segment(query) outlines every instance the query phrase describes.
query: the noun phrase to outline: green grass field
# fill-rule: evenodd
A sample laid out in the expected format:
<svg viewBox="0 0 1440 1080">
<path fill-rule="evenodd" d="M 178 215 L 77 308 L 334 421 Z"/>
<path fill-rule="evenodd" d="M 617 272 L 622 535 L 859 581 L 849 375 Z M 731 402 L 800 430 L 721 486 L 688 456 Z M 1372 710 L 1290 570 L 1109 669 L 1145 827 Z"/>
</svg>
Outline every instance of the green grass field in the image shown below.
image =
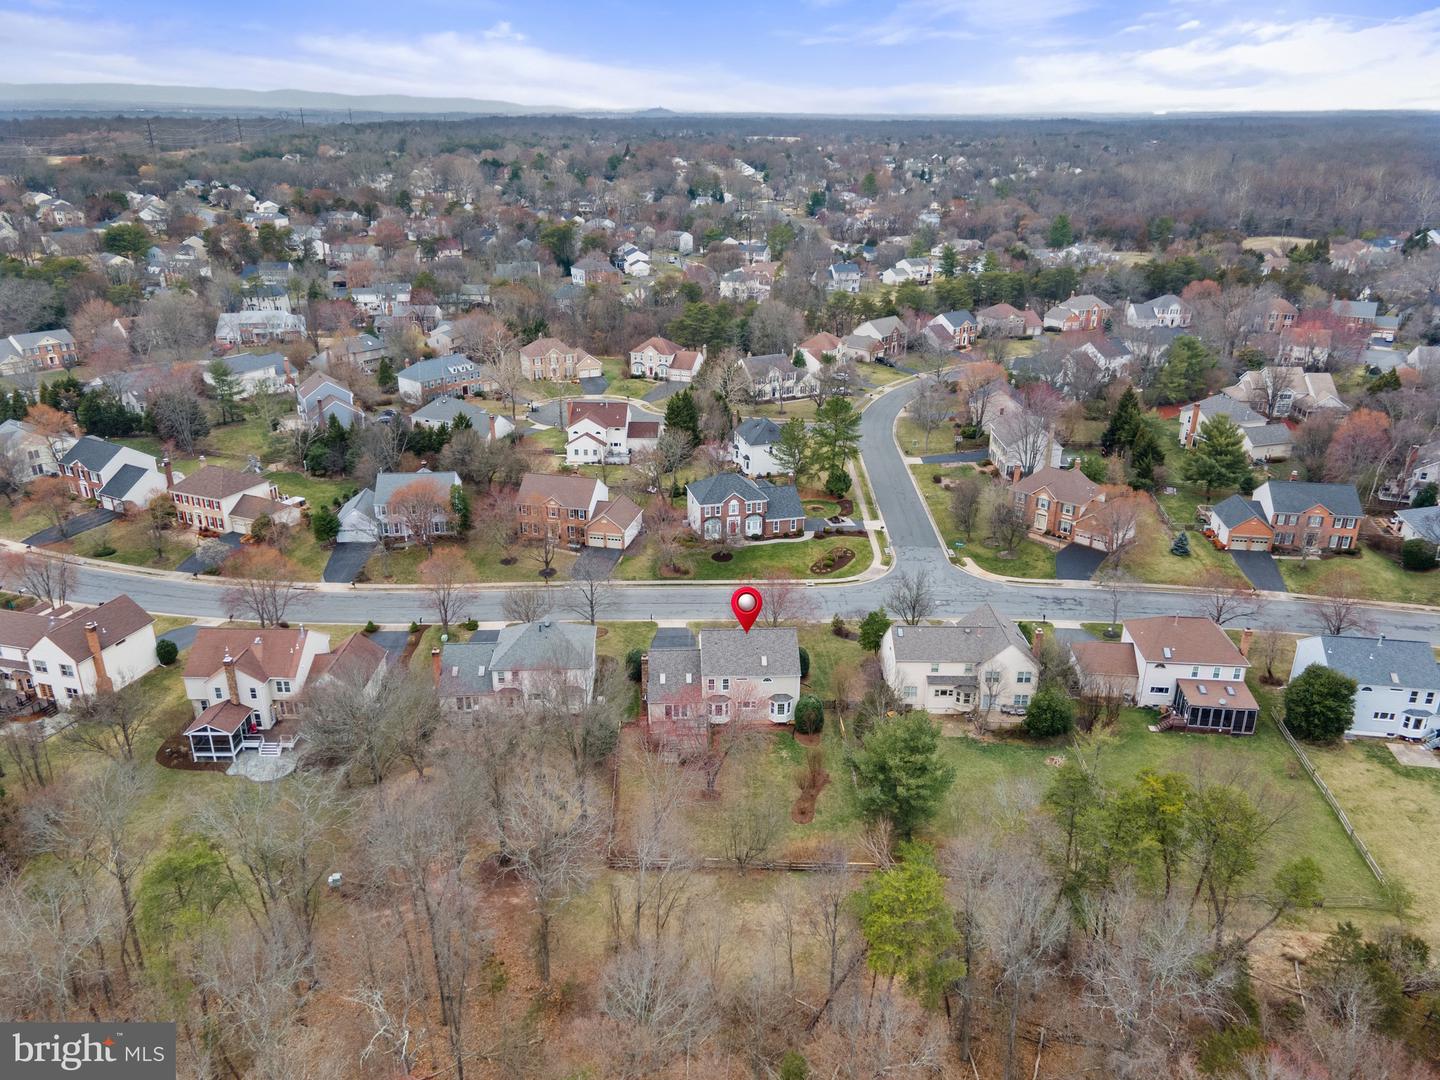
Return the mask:
<svg viewBox="0 0 1440 1080">
<path fill-rule="evenodd" d="M 973 559 L 982 569 L 1007 576 L 1042 579 L 1053 579 L 1055 575 L 1055 555 L 1053 550 L 1033 540 L 1025 540 L 1007 557 L 985 541 L 988 527 L 983 520 L 978 522 L 971 539 L 958 553 Z M 965 541 L 950 513 L 950 493 L 940 485 L 934 483 L 932 477 L 937 474 L 949 478 L 968 470 L 971 466 L 944 466 L 916 465 L 910 467 L 918 488 L 928 505 L 947 547 L 953 549 L 954 541 Z"/>
<path fill-rule="evenodd" d="M 799 577 L 847 578 L 862 573 L 872 563 L 873 555 L 868 537 L 846 536 L 794 541 L 758 543 L 729 549 L 733 556 L 729 561 L 718 562 L 710 558 L 716 547 L 697 542 L 687 546 L 679 561 L 691 572 L 682 576 L 692 580 L 725 580 L 758 577 L 777 572 Z M 650 580 L 658 577 L 655 554 L 647 541 L 642 540 L 621 560 L 615 577 L 625 580 Z M 849 548 L 855 557 L 845 566 L 826 574 L 811 571 L 811 566 L 827 554 Z"/>
<path fill-rule="evenodd" d="M 1377 551 L 1365 550 L 1357 557 L 1338 557 L 1327 559 L 1312 559 L 1302 563 L 1297 559 L 1283 558 L 1275 560 L 1290 591 L 1322 595 L 1338 580 L 1353 576 L 1359 583 L 1364 595 L 1371 599 L 1433 605 L 1440 605 L 1440 569 L 1423 572 L 1406 571 L 1397 563 Z"/>
</svg>

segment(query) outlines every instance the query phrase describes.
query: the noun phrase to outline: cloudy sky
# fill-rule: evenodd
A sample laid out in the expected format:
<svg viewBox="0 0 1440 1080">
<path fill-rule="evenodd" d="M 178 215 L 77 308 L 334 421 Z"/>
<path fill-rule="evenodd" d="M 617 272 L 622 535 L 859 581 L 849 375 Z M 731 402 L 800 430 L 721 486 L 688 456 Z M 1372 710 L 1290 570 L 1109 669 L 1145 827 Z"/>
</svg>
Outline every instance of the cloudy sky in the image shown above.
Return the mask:
<svg viewBox="0 0 1440 1080">
<path fill-rule="evenodd" d="M 667 0 L 531 0 L 523 5 L 482 0 L 323 0 L 212 5 L 158 0 L 0 0 L 0 82 L 120 82 L 482 98 L 567 107 L 727 111 L 954 114 L 1440 108 L 1440 8 L 1397 0 L 1306 0 L 1270 7 L 1233 0 L 810 0 L 728 0 L 698 4 Z"/>
</svg>

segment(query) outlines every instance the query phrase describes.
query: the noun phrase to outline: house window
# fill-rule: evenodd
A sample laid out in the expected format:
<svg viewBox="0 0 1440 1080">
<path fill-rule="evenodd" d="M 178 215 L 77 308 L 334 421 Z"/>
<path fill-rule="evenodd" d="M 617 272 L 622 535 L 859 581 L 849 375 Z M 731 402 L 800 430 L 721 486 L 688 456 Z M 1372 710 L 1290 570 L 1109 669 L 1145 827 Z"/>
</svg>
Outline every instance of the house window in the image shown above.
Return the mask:
<svg viewBox="0 0 1440 1080">
<path fill-rule="evenodd" d="M 277 680 L 275 682 L 276 693 L 287 694 L 291 693 L 291 684 L 289 680 Z"/>
<path fill-rule="evenodd" d="M 1376 720 L 1393 721 L 1396 715 L 1392 712 L 1374 712 L 1372 718 Z"/>
<path fill-rule="evenodd" d="M 1233 669 L 1232 679 L 1239 680 L 1243 679 L 1243 669 L 1238 667 Z"/>
<path fill-rule="evenodd" d="M 1149 694 L 1167 694 L 1170 692 L 1170 688 L 1162 686 L 1153 686 L 1148 689 Z"/>
<path fill-rule="evenodd" d="M 60 674 L 64 677 L 69 677 L 73 678 L 75 674 L 75 668 L 71 665 L 62 663 L 59 668 Z"/>
<path fill-rule="evenodd" d="M 216 686 L 213 691 L 214 699 L 219 702 L 223 697 L 223 688 Z"/>
<path fill-rule="evenodd" d="M 728 692 L 731 688 L 731 680 L 727 676 L 720 679 L 720 690 Z"/>
<path fill-rule="evenodd" d="M 1033 672 L 1029 671 L 1021 671 L 1016 674 L 1015 681 L 1017 685 L 1025 685 L 1033 683 Z"/>
<path fill-rule="evenodd" d="M 48 673 L 48 667 L 46 662 L 41 660 L 32 660 L 32 666 L 36 673 Z"/>
<path fill-rule="evenodd" d="M 258 692 L 257 688 L 253 686 L 249 688 L 249 696 L 251 700 L 258 700 Z"/>
<path fill-rule="evenodd" d="M 940 669 L 939 663 L 932 662 L 930 666 L 931 673 L 938 673 Z"/>
<path fill-rule="evenodd" d="M 777 717 L 784 717 L 790 715 L 791 703 L 787 701 L 771 701 L 771 715 Z"/>
<path fill-rule="evenodd" d="M 712 692 L 716 689 L 716 680 L 712 678 L 706 679 L 706 690 Z"/>
<path fill-rule="evenodd" d="M 73 687 L 65 687 L 67 696 L 71 700 L 76 699 L 79 695 L 79 690 Z"/>
<path fill-rule="evenodd" d="M 904 689 L 904 697 L 907 699 L 915 699 L 917 696 L 917 688 L 912 685 L 906 685 Z"/>
<path fill-rule="evenodd" d="M 1211 678 L 1217 680 L 1221 678 L 1221 670 L 1218 666 L 1213 668 Z"/>
<path fill-rule="evenodd" d="M 1017 707 L 1027 707 L 1030 701 L 1030 695 L 1017 693 L 1013 698 L 1013 704 Z"/>
<path fill-rule="evenodd" d="M 1199 677 L 1199 666 L 1192 666 L 1190 676 L 1193 679 Z"/>
<path fill-rule="evenodd" d="M 1411 691 L 1408 698 L 1409 703 L 1417 703 L 1419 698 L 1419 691 Z"/>
</svg>

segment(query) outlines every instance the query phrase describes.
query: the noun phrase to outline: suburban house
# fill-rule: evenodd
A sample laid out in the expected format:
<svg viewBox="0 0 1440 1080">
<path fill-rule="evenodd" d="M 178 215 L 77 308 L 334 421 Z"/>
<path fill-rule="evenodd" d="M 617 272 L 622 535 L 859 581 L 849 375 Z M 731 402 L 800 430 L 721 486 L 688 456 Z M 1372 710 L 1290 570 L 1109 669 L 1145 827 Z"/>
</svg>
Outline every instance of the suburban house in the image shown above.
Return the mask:
<svg viewBox="0 0 1440 1080">
<path fill-rule="evenodd" d="M 957 310 L 937 315 L 927 323 L 926 328 L 933 337 L 946 342 L 949 349 L 964 350 L 969 348 L 979 335 L 979 324 L 971 313 L 965 310 Z"/>
<path fill-rule="evenodd" d="M 1398 639 L 1383 636 L 1320 635 L 1301 638 L 1297 643 L 1290 675 L 1292 681 L 1312 665 L 1327 667 L 1357 682 L 1349 734 L 1366 737 L 1420 739 L 1440 728 L 1440 704 L 1440 668 L 1430 641 Z"/>
<path fill-rule="evenodd" d="M 1133 498 L 1125 488 L 1110 488 L 1112 500 L 1107 502 L 1107 489 L 1091 481 L 1078 469 L 1063 469 L 1047 466 L 1018 481 L 1011 488 L 1012 496 L 1032 531 L 1107 552 L 1130 541 L 1135 534 L 1135 514 L 1127 511 Z"/>
<path fill-rule="evenodd" d="M 797 367 L 789 354 L 778 353 L 744 357 L 740 363 L 753 398 L 760 400 L 788 400 L 807 396 L 815 391 L 817 384 L 813 373 L 806 367 Z"/>
<path fill-rule="evenodd" d="M 884 357 L 884 343 L 875 338 L 857 334 L 851 334 L 842 339 L 837 355 L 843 359 L 868 362 L 878 362 Z"/>
<path fill-rule="evenodd" d="M 911 282 L 922 285 L 929 285 L 935 273 L 935 262 L 928 256 L 902 258 L 892 267 L 881 272 L 881 280 L 885 285 L 896 285 Z"/>
<path fill-rule="evenodd" d="M 627 403 L 578 399 L 566 402 L 566 464 L 628 463 L 634 453 L 653 448 L 658 440 L 663 426 L 661 420 L 632 420 Z"/>
<path fill-rule="evenodd" d="M 340 530 L 337 536 L 339 542 L 383 542 L 407 545 L 412 538 L 412 521 L 419 520 L 407 502 L 408 493 L 420 492 L 428 502 L 441 504 L 443 509 L 436 512 L 431 525 L 432 536 L 453 534 L 455 526 L 451 505 L 453 492 L 461 486 L 459 475 L 452 471 L 434 472 L 423 469 L 415 472 L 380 472 L 373 485 L 351 497 L 339 510 Z"/>
<path fill-rule="evenodd" d="M 356 405 L 353 391 L 323 373 L 316 372 L 296 388 L 297 412 L 306 424 L 314 426 L 326 426 L 333 415 L 341 426 L 348 429 L 364 421 L 364 410 Z"/>
<path fill-rule="evenodd" d="M 624 550 L 639 534 L 642 516 L 640 508 L 625 495 L 612 500 L 607 485 L 598 479 L 584 476 L 543 473 L 527 473 L 522 480 L 516 499 L 518 532 L 522 540 L 538 540 L 548 536 L 562 541 L 572 548 L 587 546 Z"/>
<path fill-rule="evenodd" d="M 732 459 L 740 471 L 748 477 L 766 476 L 784 472 L 772 456 L 772 449 L 779 439 L 781 430 L 780 426 L 768 418 L 756 417 L 744 420 L 732 431 Z"/>
<path fill-rule="evenodd" d="M 1255 411 L 1272 419 L 1285 418 L 1303 420 L 1316 410 L 1330 409 L 1342 414 L 1350 408 L 1340 399 L 1332 374 L 1324 372 L 1308 372 L 1299 367 L 1268 365 L 1260 369 L 1246 371 L 1234 384 L 1223 389 L 1224 395 L 1247 404 Z"/>
<path fill-rule="evenodd" d="M 1093 295 L 1083 294 L 1073 296 L 1049 309 L 1044 315 L 1043 324 L 1044 329 L 1063 331 L 1086 331 L 1102 329 L 1112 310 L 1111 306 Z"/>
<path fill-rule="evenodd" d="M 259 393 L 270 394 L 294 391 L 294 380 L 288 359 L 280 352 L 260 354 L 238 354 L 227 357 L 222 361 L 233 377 L 236 389 L 235 397 L 245 399 Z M 203 381 L 209 386 L 214 386 L 214 377 L 207 367 L 202 372 Z"/>
<path fill-rule="evenodd" d="M 509 435 L 514 429 L 514 424 L 505 416 L 495 415 L 466 399 L 443 395 L 432 399 L 409 416 L 412 424 L 418 427 L 433 428 L 448 425 L 453 428 L 462 416 L 471 428 L 481 433 L 488 441 Z"/>
<path fill-rule="evenodd" d="M 222 313 L 217 318 L 215 340 L 225 345 L 242 346 L 298 339 L 304 335 L 306 328 L 305 318 L 301 315 L 275 310 L 243 310 L 238 312 Z"/>
<path fill-rule="evenodd" d="M 0 613 L 0 675 L 7 689 L 20 693 L 25 700 L 38 699 L 65 710 L 77 697 L 124 688 L 157 666 L 153 618 L 127 596 L 120 595 L 92 609 L 44 608 L 29 611 L 7 610 Z"/>
<path fill-rule="evenodd" d="M 989 714 L 998 708 L 1005 715 L 1022 715 L 1038 685 L 1038 664 L 1027 641 L 1014 624 L 1000 617 L 991 605 L 985 603 L 954 623 L 945 625 L 891 626 L 882 639 L 879 656 L 884 677 L 904 705 L 938 715 L 979 712 Z"/>
<path fill-rule="evenodd" d="M 1440 507 L 1428 506 L 1417 508 L 1413 507 L 1397 511 L 1391 516 L 1390 523 L 1392 529 L 1404 540 L 1419 539 L 1428 541 L 1432 544 L 1440 544 Z"/>
<path fill-rule="evenodd" d="M 864 277 L 863 271 L 856 263 L 847 261 L 830 265 L 824 272 L 822 283 L 826 292 L 842 292 L 858 294 Z"/>
<path fill-rule="evenodd" d="M 1076 640 L 1069 643 L 1070 656 L 1079 680 L 1079 690 L 1082 697 L 1107 699 L 1112 698 L 1132 705 L 1138 697 L 1139 683 L 1134 645 L 1122 641 Z"/>
<path fill-rule="evenodd" d="M 1367 331 L 1375 325 L 1378 314 L 1378 303 L 1374 301 L 1363 301 L 1334 299 L 1329 306 L 1330 313 L 1351 328 Z"/>
<path fill-rule="evenodd" d="M 423 404 L 435 397 L 443 395 L 463 397 L 484 392 L 491 383 L 481 367 L 462 354 L 454 354 L 418 361 L 397 372 L 397 389 L 401 399 L 412 404 Z"/>
<path fill-rule="evenodd" d="M 289 524 L 298 524 L 300 517 L 299 507 L 283 502 L 277 486 L 261 475 L 207 464 L 191 475 L 169 485 L 169 493 L 175 505 L 178 525 L 202 533 L 248 533 L 255 520 L 262 517 Z"/>
<path fill-rule="evenodd" d="M 373 334 L 361 333 L 335 341 L 319 354 L 317 361 L 320 365 L 327 367 L 333 363 L 353 363 L 369 373 L 384 356 L 384 345 L 381 339 Z"/>
<path fill-rule="evenodd" d="M 588 704 L 592 699 L 596 670 L 596 629 L 593 625 L 545 619 L 535 622 L 512 625 L 502 629 L 476 631 L 469 641 L 448 643 L 430 652 L 441 706 L 449 713 L 462 714 L 483 709 L 489 700 L 517 707 L 533 700 L 550 701 L 559 699 L 570 705 Z"/>
<path fill-rule="evenodd" d="M 1333 331 L 1330 327 L 1311 324 L 1303 324 L 1290 327 L 1280 333 L 1276 344 L 1275 363 L 1284 366 L 1300 366 L 1310 368 L 1322 368 L 1329 359 L 1333 345 Z"/>
<path fill-rule="evenodd" d="M 814 370 L 826 362 L 827 355 L 832 360 L 839 357 L 842 344 L 841 339 L 832 334 L 821 331 L 795 346 L 795 351 L 805 362 L 807 368 Z"/>
<path fill-rule="evenodd" d="M 989 409 L 985 421 L 988 437 L 988 457 L 1002 475 L 1011 479 L 1018 479 L 1044 467 L 1060 468 L 1065 453 L 1053 426 L 1026 411 L 1023 405 L 1004 395 Z"/>
<path fill-rule="evenodd" d="M 302 627 L 265 629 L 201 627 L 191 647 L 183 673 L 184 688 L 194 710 L 194 718 L 184 731 L 193 761 L 231 761 L 244 749 L 257 749 L 262 755 L 275 756 L 295 745 L 299 724 L 299 698 L 311 675 L 317 657 L 329 651 L 329 636 Z"/>
<path fill-rule="evenodd" d="M 396 658 L 362 632 L 356 632 L 335 651 L 318 654 L 313 661 L 310 674 L 310 687 L 343 680 L 362 686 L 368 694 L 374 695 L 386 670 Z"/>
<path fill-rule="evenodd" d="M 85 436 L 75 442 L 61 460 L 60 470 L 73 494 L 82 499 L 95 499 L 101 507 L 121 513 L 144 507 L 154 495 L 166 490 L 169 471 L 162 473 L 155 458 L 138 450 L 93 436 Z"/>
<path fill-rule="evenodd" d="M 726 472 L 692 482 L 686 486 L 687 520 L 692 532 L 706 540 L 770 539 L 776 537 L 802 535 L 805 527 L 805 512 L 795 487 L 774 485 L 763 479 L 754 480 L 740 474 Z"/>
<path fill-rule="evenodd" d="M 1298 308 L 1282 297 L 1277 296 L 1270 300 L 1263 310 L 1257 314 L 1252 324 L 1252 330 L 1268 334 L 1278 334 L 1293 326 L 1299 314 Z"/>
<path fill-rule="evenodd" d="M 1102 381 L 1112 381 L 1127 375 L 1134 356 L 1130 348 L 1122 339 L 1102 333 L 1062 333 L 1056 341 L 1063 351 L 1059 375 L 1060 387 L 1068 389 L 1076 384 L 1078 372 L 1087 369 L 1096 373 Z"/>
<path fill-rule="evenodd" d="M 630 370 L 633 377 L 641 377 L 664 381 L 691 382 L 704 362 L 704 348 L 698 351 L 688 350 L 662 337 L 653 336 L 630 351 Z"/>
<path fill-rule="evenodd" d="M 1000 303 L 978 310 L 976 314 L 980 330 L 985 334 L 1010 338 L 1032 338 L 1042 336 L 1044 325 L 1042 319 L 1036 312 L 1028 308 L 1021 310 L 1007 303 Z"/>
<path fill-rule="evenodd" d="M 1173 615 L 1130 620 L 1124 623 L 1121 640 L 1133 646 L 1139 683 L 1137 705 L 1162 709 L 1161 728 L 1232 734 L 1254 734 L 1259 706 L 1244 681 L 1249 662 L 1220 626 L 1206 617 Z"/>
<path fill-rule="evenodd" d="M 908 334 L 904 323 L 897 316 L 886 316 L 862 323 L 853 330 L 852 336 L 870 338 L 880 343 L 880 354 L 889 359 L 897 358 L 905 353 L 908 343 Z"/>
<path fill-rule="evenodd" d="M 27 421 L 10 419 L 0 423 L 0 445 L 6 453 L 14 455 L 22 464 L 27 479 L 45 475 L 59 475 L 61 471 L 60 462 L 77 441 L 75 436 L 63 432 L 52 436 L 41 432 Z"/>
<path fill-rule="evenodd" d="M 583 350 L 554 338 L 542 337 L 522 347 L 519 353 L 523 372 L 526 378 L 535 381 L 572 381 L 583 378 L 598 377 L 603 374 L 601 362 Z"/>
<path fill-rule="evenodd" d="M 754 628 L 749 633 L 739 630 L 702 630 L 698 637 L 685 628 L 660 628 L 642 659 L 642 688 L 647 740 L 653 748 L 684 756 L 689 752 L 702 752 L 709 744 L 711 727 L 732 724 L 766 727 L 790 723 L 801 691 L 798 636 L 794 627 Z"/>
<path fill-rule="evenodd" d="M 1137 302 L 1126 301 L 1125 321 L 1128 326 L 1139 328 L 1151 328 L 1158 327 L 1181 328 L 1190 326 L 1194 311 L 1178 295 L 1166 294 L 1147 301 Z"/>
<path fill-rule="evenodd" d="M 1257 488 L 1250 500 L 1236 494 L 1211 508 L 1208 529 L 1223 548 L 1230 550 L 1347 550 L 1358 546 L 1359 524 L 1364 512 L 1353 486 L 1333 483 L 1309 483 L 1292 481 L 1268 481 Z"/>
<path fill-rule="evenodd" d="M 620 284 L 623 278 L 622 271 L 597 256 L 591 255 L 577 261 L 571 266 L 570 277 L 573 282 L 581 287 L 605 284 Z"/>
<path fill-rule="evenodd" d="M 0 374 L 13 375 L 36 370 L 74 367 L 78 360 L 75 342 L 69 330 L 62 329 L 15 334 L 0 338 Z"/>
<path fill-rule="evenodd" d="M 774 272 L 766 266 L 756 265 L 739 267 L 721 275 L 718 282 L 718 290 L 721 298 L 739 301 L 762 301 L 768 298 L 773 288 Z"/>
<path fill-rule="evenodd" d="M 1396 476 L 1386 480 L 1377 493 L 1380 498 L 1392 502 L 1411 502 L 1421 489 L 1432 483 L 1440 483 L 1440 439 L 1434 439 L 1424 444 L 1412 445 L 1407 452 L 1404 463 Z M 5 429 L 0 424 L 0 433 Z"/>
<path fill-rule="evenodd" d="M 1224 393 L 1210 396 L 1198 402 L 1186 404 L 1180 409 L 1178 436 L 1180 443 L 1187 448 L 1193 447 L 1202 436 L 1200 430 L 1203 424 L 1221 415 L 1227 416 L 1241 429 L 1264 426 L 1269 421 L 1249 406 L 1246 402 Z"/>
</svg>

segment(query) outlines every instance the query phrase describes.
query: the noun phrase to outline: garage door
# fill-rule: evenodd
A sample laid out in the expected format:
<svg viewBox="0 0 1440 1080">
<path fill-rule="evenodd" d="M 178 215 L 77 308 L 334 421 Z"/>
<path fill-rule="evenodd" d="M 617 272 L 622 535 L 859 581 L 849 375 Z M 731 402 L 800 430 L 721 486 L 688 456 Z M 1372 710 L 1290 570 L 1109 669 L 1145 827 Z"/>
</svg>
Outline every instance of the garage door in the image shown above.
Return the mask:
<svg viewBox="0 0 1440 1080">
<path fill-rule="evenodd" d="M 587 546 L 605 547 L 605 539 L 600 533 L 590 533 L 587 538 Z"/>
<path fill-rule="evenodd" d="M 610 535 L 606 537 L 606 547 L 613 549 L 623 549 L 623 537 L 619 535 Z"/>
<path fill-rule="evenodd" d="M 1268 550 L 1268 541 L 1263 538 L 1237 538 L 1231 545 L 1237 550 L 1244 550 L 1263 551 Z"/>
</svg>

